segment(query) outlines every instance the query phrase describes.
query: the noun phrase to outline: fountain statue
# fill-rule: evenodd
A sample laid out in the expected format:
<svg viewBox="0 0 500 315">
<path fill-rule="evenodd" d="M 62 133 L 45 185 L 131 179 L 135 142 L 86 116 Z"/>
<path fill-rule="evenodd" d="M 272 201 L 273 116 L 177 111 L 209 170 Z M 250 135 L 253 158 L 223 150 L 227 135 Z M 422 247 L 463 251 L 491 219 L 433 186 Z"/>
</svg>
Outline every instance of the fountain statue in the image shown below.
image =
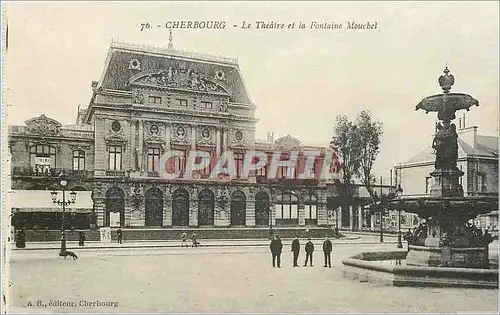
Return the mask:
<svg viewBox="0 0 500 315">
<path fill-rule="evenodd" d="M 425 98 L 416 106 L 416 110 L 422 109 L 427 112 L 436 112 L 440 121 L 432 145 L 435 155 L 435 169 L 430 174 L 433 179 L 429 197 L 405 198 L 391 201 L 390 208 L 418 214 L 421 218 L 425 219 L 425 224 L 417 230 L 419 234 L 409 238 L 409 250 L 406 258 L 407 265 L 437 267 L 482 268 L 488 268 L 489 261 L 488 254 L 488 245 L 492 239 L 490 235 L 486 234 L 468 222 L 479 214 L 483 214 L 498 208 L 498 197 L 478 196 L 464 196 L 463 188 L 460 184 L 460 177 L 465 174 L 457 168 L 458 148 L 456 126 L 452 122 L 455 117 L 455 111 L 466 109 L 468 112 L 473 105 L 479 106 L 478 101 L 469 95 L 461 93 L 449 93 L 454 83 L 455 78 L 446 67 L 439 79 L 439 83 L 443 90 L 442 94 L 433 95 Z"/>
</svg>

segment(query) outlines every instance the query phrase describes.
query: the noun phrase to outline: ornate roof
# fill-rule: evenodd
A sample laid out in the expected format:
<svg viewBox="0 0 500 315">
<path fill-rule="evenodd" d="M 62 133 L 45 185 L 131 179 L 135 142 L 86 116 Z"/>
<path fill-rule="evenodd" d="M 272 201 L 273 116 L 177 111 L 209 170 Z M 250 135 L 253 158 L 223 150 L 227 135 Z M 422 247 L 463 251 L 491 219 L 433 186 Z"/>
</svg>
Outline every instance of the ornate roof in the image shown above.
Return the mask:
<svg viewBox="0 0 500 315">
<path fill-rule="evenodd" d="M 237 59 L 221 57 L 189 52 L 171 48 L 162 48 L 113 42 L 109 50 L 104 72 L 98 85 L 104 89 L 123 90 L 129 90 L 131 84 L 150 85 L 154 87 L 192 90 L 200 92 L 213 93 L 228 96 L 231 102 L 247 104 L 251 103 L 241 75 Z"/>
</svg>

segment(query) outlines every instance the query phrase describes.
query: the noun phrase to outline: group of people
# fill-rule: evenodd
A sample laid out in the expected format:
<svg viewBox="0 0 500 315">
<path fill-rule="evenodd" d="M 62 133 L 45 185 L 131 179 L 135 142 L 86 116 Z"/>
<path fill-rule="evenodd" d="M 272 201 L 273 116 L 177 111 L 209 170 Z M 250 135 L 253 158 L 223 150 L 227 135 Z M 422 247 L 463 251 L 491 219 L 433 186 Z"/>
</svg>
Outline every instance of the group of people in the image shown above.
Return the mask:
<svg viewBox="0 0 500 315">
<path fill-rule="evenodd" d="M 183 232 L 181 236 L 181 247 L 189 247 L 188 243 L 187 242 L 187 233 L 185 232 Z M 197 247 L 201 244 L 198 241 L 197 237 L 196 232 L 193 232 L 191 238 L 192 243 L 192 247 Z"/>
<path fill-rule="evenodd" d="M 272 261 L 273 267 L 281 268 L 281 256 L 283 245 L 281 240 L 278 235 L 274 235 L 274 236 L 270 244 L 270 248 L 272 255 Z M 328 267 L 331 268 L 331 260 L 332 244 L 328 237 L 326 237 L 323 243 L 324 263 L 324 267 Z M 313 259 L 314 245 L 311 240 L 311 238 L 308 238 L 305 247 L 306 258 L 303 266 L 305 267 L 308 263 L 311 268 L 313 265 Z M 293 253 L 293 267 L 299 267 L 298 262 L 300 251 L 300 242 L 298 236 L 295 237 L 291 245 L 291 250 Z"/>
</svg>

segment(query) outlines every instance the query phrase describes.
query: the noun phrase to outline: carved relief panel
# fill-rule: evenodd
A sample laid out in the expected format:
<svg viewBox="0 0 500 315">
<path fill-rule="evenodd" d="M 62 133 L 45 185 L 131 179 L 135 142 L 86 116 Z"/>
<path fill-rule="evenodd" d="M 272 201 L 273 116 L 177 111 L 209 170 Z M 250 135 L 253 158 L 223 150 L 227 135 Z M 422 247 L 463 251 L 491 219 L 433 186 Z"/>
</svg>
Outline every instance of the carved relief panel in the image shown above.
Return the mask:
<svg viewBox="0 0 500 315">
<path fill-rule="evenodd" d="M 214 147 L 215 145 L 215 141 L 216 133 L 214 128 L 210 126 L 198 126 L 197 133 L 197 143 L 196 141 L 197 146 L 204 147 Z"/>
<path fill-rule="evenodd" d="M 177 124 L 177 123 L 171 125 L 171 144 L 176 145 L 191 145 L 191 126 L 187 124 Z"/>
</svg>

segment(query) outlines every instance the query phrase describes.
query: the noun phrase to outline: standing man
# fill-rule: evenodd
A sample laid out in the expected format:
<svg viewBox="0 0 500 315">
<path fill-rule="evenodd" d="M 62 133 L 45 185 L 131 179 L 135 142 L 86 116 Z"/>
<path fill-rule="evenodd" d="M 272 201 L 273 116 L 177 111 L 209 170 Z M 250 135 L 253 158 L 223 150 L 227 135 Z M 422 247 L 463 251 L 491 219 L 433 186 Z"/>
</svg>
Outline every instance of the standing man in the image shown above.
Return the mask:
<svg viewBox="0 0 500 315">
<path fill-rule="evenodd" d="M 291 250 L 293 253 L 293 267 L 299 267 L 299 266 L 297 262 L 300 250 L 300 243 L 297 235 L 296 235 L 293 241 L 291 246 Z"/>
<path fill-rule="evenodd" d="M 84 243 L 86 239 L 85 240 L 85 235 L 83 231 L 80 231 L 79 234 L 79 246 L 82 246 L 83 248 L 84 244 Z"/>
<path fill-rule="evenodd" d="M 277 262 L 277 267 L 280 268 L 281 261 L 282 243 L 278 236 L 279 235 L 274 235 L 273 239 L 270 244 L 270 248 L 272 255 L 273 263 L 273 267 L 275 267 Z"/>
<path fill-rule="evenodd" d="M 305 266 L 306 266 L 310 258 L 310 265 L 312 268 L 313 264 L 313 258 L 314 246 L 311 240 L 311 238 L 308 238 L 308 241 L 305 246 L 306 255 L 306 259 L 304 265 Z"/>
<path fill-rule="evenodd" d="M 324 267 L 327 267 L 331 268 L 331 258 L 332 244 L 328 237 L 328 235 L 323 243 L 324 260 L 325 259 Z"/>
<path fill-rule="evenodd" d="M 119 227 L 117 231 L 117 236 L 118 244 L 122 244 L 122 236 L 123 238 L 121 227 Z"/>
</svg>

